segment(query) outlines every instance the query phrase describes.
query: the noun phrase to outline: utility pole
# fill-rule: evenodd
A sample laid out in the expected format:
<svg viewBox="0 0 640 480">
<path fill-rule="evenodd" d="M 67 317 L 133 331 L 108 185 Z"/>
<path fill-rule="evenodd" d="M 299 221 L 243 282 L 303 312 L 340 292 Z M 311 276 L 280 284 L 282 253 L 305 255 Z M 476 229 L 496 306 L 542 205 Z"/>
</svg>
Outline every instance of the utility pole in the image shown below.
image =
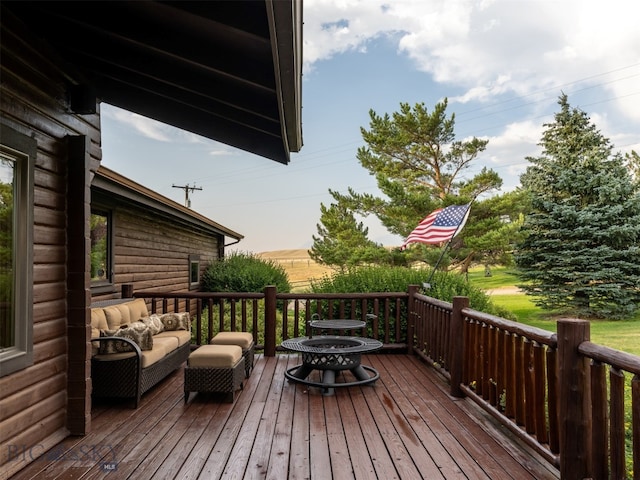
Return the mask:
<svg viewBox="0 0 640 480">
<path fill-rule="evenodd" d="M 172 185 L 173 188 L 179 188 L 184 190 L 185 192 L 185 207 L 190 208 L 189 192 L 192 192 L 196 190 L 202 190 L 202 187 L 196 187 L 194 181 L 194 186 L 190 186 L 189 184 L 182 186 Z"/>
</svg>

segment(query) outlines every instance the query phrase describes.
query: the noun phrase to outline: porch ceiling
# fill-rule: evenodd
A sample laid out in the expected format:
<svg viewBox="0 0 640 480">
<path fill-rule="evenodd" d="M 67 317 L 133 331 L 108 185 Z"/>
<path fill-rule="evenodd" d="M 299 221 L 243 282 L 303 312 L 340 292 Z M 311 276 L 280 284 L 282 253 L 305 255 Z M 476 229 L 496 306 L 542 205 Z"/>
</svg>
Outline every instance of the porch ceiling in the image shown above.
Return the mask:
<svg viewBox="0 0 640 480">
<path fill-rule="evenodd" d="M 200 135 L 287 164 L 290 151 L 298 151 L 302 146 L 301 123 L 301 55 L 302 19 L 301 0 L 276 1 L 272 0 L 230 1 L 212 1 L 22 2 L 5 2 L 6 6 L 51 47 L 51 54 L 79 74 L 69 83 L 91 86 L 99 100 Z"/>
</svg>

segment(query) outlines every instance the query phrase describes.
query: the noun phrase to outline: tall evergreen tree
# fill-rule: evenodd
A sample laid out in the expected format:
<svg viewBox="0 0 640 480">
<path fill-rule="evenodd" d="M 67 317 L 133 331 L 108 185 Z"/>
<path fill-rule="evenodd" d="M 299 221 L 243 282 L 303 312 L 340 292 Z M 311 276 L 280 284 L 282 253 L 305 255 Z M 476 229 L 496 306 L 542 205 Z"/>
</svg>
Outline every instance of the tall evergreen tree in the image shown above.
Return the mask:
<svg viewBox="0 0 640 480">
<path fill-rule="evenodd" d="M 540 306 L 583 317 L 618 318 L 630 315 L 640 307 L 640 195 L 638 183 L 632 178 L 630 164 L 620 153 L 613 154 L 609 140 L 602 135 L 584 112 L 571 107 L 564 93 L 559 100 L 560 109 L 553 123 L 547 124 L 540 144 L 543 149 L 541 156 L 528 159 L 532 164 L 521 177 L 522 186 L 530 192 L 532 213 L 526 217 L 523 228 L 526 238 L 519 246 L 516 256 L 522 279 L 529 282 L 521 287 L 528 293 L 535 296 L 535 302 Z"/>
<path fill-rule="evenodd" d="M 406 103 L 401 103 L 399 112 L 380 116 L 371 109 L 369 129 L 361 128 L 362 138 L 368 146 L 357 149 L 357 160 L 376 180 L 383 197 L 359 193 L 350 188 L 347 194 L 330 191 L 335 200 L 352 211 L 363 216 L 374 214 L 390 232 L 402 236 L 407 236 L 423 218 L 434 209 L 454 203 L 465 203 L 483 193 L 499 188 L 502 184 L 500 177 L 493 171 L 484 169 L 471 178 L 464 179 L 464 175 L 478 156 L 485 150 L 488 140 L 473 138 L 466 140 L 457 140 L 455 134 L 455 115 L 446 113 L 448 101 L 438 102 L 430 113 L 422 102 L 412 107 Z"/>
</svg>

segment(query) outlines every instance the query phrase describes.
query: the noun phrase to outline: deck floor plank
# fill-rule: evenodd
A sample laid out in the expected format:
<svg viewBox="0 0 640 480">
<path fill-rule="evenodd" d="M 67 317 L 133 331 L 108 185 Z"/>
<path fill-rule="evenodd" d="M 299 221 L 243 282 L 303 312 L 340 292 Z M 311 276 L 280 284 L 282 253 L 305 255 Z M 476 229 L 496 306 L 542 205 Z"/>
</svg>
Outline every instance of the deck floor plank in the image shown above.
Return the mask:
<svg viewBox="0 0 640 480">
<path fill-rule="evenodd" d="M 310 442 L 309 401 L 309 396 L 306 388 L 301 385 L 294 385 L 287 383 L 290 389 L 294 389 L 294 404 L 290 407 L 292 411 L 292 439 L 290 447 L 289 462 L 289 473 L 288 477 L 293 480 L 310 479 L 310 451 L 309 446 Z M 295 364 L 299 363 L 298 356 L 292 356 Z"/>
<path fill-rule="evenodd" d="M 355 412 L 365 440 L 369 454 L 373 463 L 377 478 L 396 479 L 400 478 L 394 461 L 387 447 L 386 440 L 382 436 L 374 419 L 373 413 L 371 412 L 364 396 L 362 387 L 355 387 L 350 389 L 350 394 Z M 370 392 L 373 387 L 367 388 Z"/>
<path fill-rule="evenodd" d="M 289 457 L 292 441 L 293 409 L 295 398 L 295 388 L 291 388 L 287 386 L 287 382 L 282 377 L 282 392 L 275 422 L 270 454 L 266 475 L 266 480 L 280 480 L 287 477 L 289 465 Z M 283 364 L 285 369 L 291 368 L 294 365 L 291 356 L 288 363 Z M 273 421 L 273 419 L 268 419 L 268 421 Z"/>
<path fill-rule="evenodd" d="M 371 356 L 372 367 L 376 368 L 385 379 L 384 383 L 386 390 L 376 392 L 386 407 L 388 415 L 393 416 L 397 430 L 402 431 L 405 443 L 414 461 L 419 462 L 419 468 L 425 478 L 465 479 L 466 477 L 427 423 L 422 421 L 420 415 L 412 401 L 406 397 L 403 391 L 405 384 L 397 362 L 386 362 L 383 356 Z M 425 449 L 428 455 L 424 455 Z"/>
<path fill-rule="evenodd" d="M 248 457 L 243 458 L 239 455 L 232 459 L 231 454 L 236 446 L 238 438 L 248 417 L 250 422 L 256 420 L 248 415 L 251 409 L 254 413 L 264 406 L 252 407 L 255 402 L 262 404 L 265 402 L 276 365 L 276 358 L 267 358 L 262 362 L 265 364 L 260 376 L 256 376 L 256 382 L 245 382 L 256 386 L 246 395 L 240 394 L 234 405 L 234 414 L 229 417 L 221 434 L 218 438 L 202 471 L 199 478 L 206 480 L 217 478 L 225 478 L 223 475 L 228 463 L 246 462 Z M 243 447 L 238 444 L 238 448 Z"/>
<path fill-rule="evenodd" d="M 362 363 L 378 368 L 381 377 L 374 385 L 337 388 L 332 396 L 323 395 L 321 389 L 285 380 L 284 371 L 300 363 L 298 355 L 257 356 L 255 368 L 233 404 L 223 403 L 216 395 L 192 394 L 185 405 L 183 393 L 183 368 L 178 370 L 145 395 L 138 409 L 133 409 L 131 403 L 101 401 L 95 404 L 92 420 L 93 432 L 83 437 L 69 437 L 45 455 L 13 476 L 11 480 L 44 479 L 92 480 L 105 478 L 138 479 L 326 479 L 345 480 L 441 478 L 448 479 L 558 479 L 558 472 L 470 400 L 452 398 L 442 377 L 413 355 L 363 355 Z M 100 453 L 78 457 L 91 449 L 101 448 Z M 116 472 L 105 469 L 103 462 L 113 462 Z M 337 381 L 349 380 L 351 373 L 341 373 Z"/>
<path fill-rule="evenodd" d="M 312 479 L 323 480 L 331 480 L 331 471 L 330 454 L 328 442 L 327 428 L 325 418 L 323 397 L 321 393 L 316 391 L 315 394 L 309 394 L 314 389 L 310 389 L 300 384 L 297 388 L 301 388 L 305 391 L 309 398 L 309 428 L 310 474 Z"/>
<path fill-rule="evenodd" d="M 332 480 L 349 480 L 354 478 L 353 467 L 349 452 L 345 431 L 352 426 L 343 423 L 341 408 L 338 399 L 345 397 L 347 392 L 343 389 L 337 389 L 335 395 L 328 396 L 324 396 L 323 401 L 323 409 L 325 418 L 327 433 L 327 443 L 329 450 L 329 456 Z"/>
<path fill-rule="evenodd" d="M 352 467 L 353 478 L 357 480 L 365 480 L 375 478 L 375 468 L 371 459 L 362 428 L 356 414 L 349 390 L 344 389 L 339 391 L 337 398 L 345 436 Z"/>
<path fill-rule="evenodd" d="M 428 401 L 428 406 L 443 423 L 459 443 L 459 447 L 465 450 L 475 465 L 485 471 L 489 478 L 511 478 L 518 480 L 529 478 L 539 480 L 546 479 L 549 472 L 538 469 L 533 472 L 520 462 L 503 446 L 501 441 L 491 436 L 476 422 L 469 416 L 468 405 L 471 401 L 452 400 L 446 391 L 446 385 L 442 383 L 436 384 L 431 380 L 430 389 L 433 393 L 433 397 Z M 433 377 L 433 372 L 426 372 L 431 375 L 426 375 L 421 362 L 417 358 L 403 357 L 405 367 L 413 366 L 414 377 L 424 382 Z M 504 429 L 504 436 L 514 442 L 518 441 Z M 454 458 L 465 458 L 462 452 L 458 450 L 453 454 Z M 484 459 L 480 465 L 478 459 Z M 404 368 L 405 373 L 411 368 Z"/>
<path fill-rule="evenodd" d="M 271 382 L 269 391 L 261 413 L 258 418 L 259 422 L 255 431 L 247 429 L 245 437 L 240 436 L 236 445 L 241 442 L 250 449 L 247 463 L 244 470 L 239 463 L 236 471 L 229 470 L 225 471 L 225 476 L 232 478 L 240 478 L 244 475 L 245 479 L 258 479 L 265 478 L 269 463 L 275 430 L 278 411 L 281 401 L 285 379 L 284 375 L 286 362 L 277 362 Z M 233 457 L 239 452 L 232 452 Z M 250 411 L 247 418 L 251 417 Z"/>
<path fill-rule="evenodd" d="M 472 422 L 467 422 L 467 417 L 458 409 L 456 400 L 452 401 L 450 396 L 427 376 L 423 376 L 419 364 L 413 364 L 413 370 L 405 367 L 403 376 L 412 371 L 413 375 L 405 378 L 414 383 L 429 382 L 427 386 L 432 393 L 430 397 L 421 399 L 418 405 L 422 414 L 430 418 L 437 419 L 438 435 L 442 440 L 445 447 L 456 460 L 461 468 L 467 474 L 472 473 L 475 478 L 508 478 L 523 479 L 530 478 L 527 472 L 508 455 L 504 455 L 504 450 L 495 443 Z M 481 459 L 482 463 L 477 462 Z"/>
<path fill-rule="evenodd" d="M 136 410 L 132 409 L 130 404 L 123 402 L 113 403 L 109 409 L 103 409 L 99 406 L 105 404 L 103 399 L 98 407 L 100 413 L 96 418 L 103 423 L 99 426 L 92 420 L 93 432 L 101 431 L 107 434 L 107 445 L 113 448 L 113 455 L 103 458 L 103 461 L 117 463 L 118 474 L 125 478 L 137 471 L 140 462 L 144 460 L 150 451 L 157 443 L 158 437 L 163 437 L 172 422 L 177 420 L 181 415 L 175 408 L 179 401 L 175 390 L 181 385 L 177 377 L 169 379 L 151 392 L 145 400 L 145 408 Z M 103 468 L 101 464 L 96 464 L 83 479 L 101 479 L 109 475 L 109 470 Z M 121 424 L 113 420 L 122 419 Z M 92 440 L 99 444 L 98 439 Z"/>
<path fill-rule="evenodd" d="M 402 439 L 408 437 L 404 431 L 399 433 L 394 422 L 389 416 L 389 404 L 385 405 L 378 395 L 391 400 L 381 381 L 381 385 L 360 387 L 363 391 L 363 396 L 367 401 L 372 419 L 377 426 L 380 438 L 382 438 L 392 459 L 399 478 L 430 478 L 437 479 L 442 477 L 433 463 L 427 461 L 431 459 L 425 454 L 423 449 L 415 460 Z M 427 464 L 424 470 L 419 467 Z M 365 390 L 370 390 L 375 394 L 371 394 Z M 409 444 L 412 439 L 408 439 Z"/>
<path fill-rule="evenodd" d="M 220 403 L 214 402 L 217 408 L 210 418 L 206 419 L 207 426 L 194 448 L 189 454 L 176 478 L 189 480 L 198 478 L 205 467 L 207 461 L 211 455 L 213 448 L 223 429 L 234 407 L 226 403 Z M 243 404 L 249 404 L 254 393 L 257 387 L 260 382 L 245 382 L 243 389 L 242 395 L 238 398 L 236 407 L 240 412 Z M 255 365 L 253 373 L 256 378 L 261 378 L 266 362 L 260 362 Z M 196 395 L 191 401 L 209 401 L 209 399 L 205 396 Z"/>
</svg>

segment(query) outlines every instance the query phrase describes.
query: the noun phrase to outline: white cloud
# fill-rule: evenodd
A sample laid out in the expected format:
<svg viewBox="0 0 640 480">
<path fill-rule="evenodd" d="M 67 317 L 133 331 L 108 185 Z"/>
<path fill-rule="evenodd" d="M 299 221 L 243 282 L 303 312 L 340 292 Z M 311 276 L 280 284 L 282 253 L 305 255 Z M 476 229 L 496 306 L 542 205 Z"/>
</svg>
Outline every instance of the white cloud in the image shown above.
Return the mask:
<svg viewBox="0 0 640 480">
<path fill-rule="evenodd" d="M 163 142 L 169 142 L 171 139 L 169 128 L 167 125 L 131 112 L 106 104 L 101 104 L 101 115 L 132 128 L 143 136 L 152 139 Z"/>
<path fill-rule="evenodd" d="M 539 144 L 542 134 L 543 128 L 540 123 L 533 121 L 523 121 L 521 122 L 514 122 L 506 126 L 500 134 L 486 138 L 489 142 L 484 156 L 479 159 L 481 164 L 496 171 L 503 180 L 503 191 L 512 190 L 520 184 L 520 176 L 526 169 L 528 165 L 525 157 L 537 156 L 540 152 Z"/>
<path fill-rule="evenodd" d="M 142 136 L 154 140 L 163 142 L 202 143 L 207 140 L 188 131 L 178 129 L 174 127 L 117 107 L 103 103 L 101 106 L 101 115 L 133 129 Z"/>
<path fill-rule="evenodd" d="M 237 149 L 232 149 L 232 148 L 220 143 L 211 141 L 210 143 L 213 143 L 213 146 L 211 150 L 209 150 L 208 154 L 213 157 L 222 157 L 226 158 L 230 156 L 238 156 L 243 155 L 241 151 Z"/>
<path fill-rule="evenodd" d="M 566 0 L 562 1 L 516 0 L 477 1 L 469 0 L 395 0 L 386 2 L 367 0 L 305 0 L 304 51 L 306 71 L 312 71 L 314 63 L 347 51 L 364 49 L 372 39 L 384 36 L 396 40 L 399 51 L 413 60 L 416 69 L 426 72 L 437 82 L 462 89 L 466 92 L 449 100 L 464 102 L 476 101 L 489 102 L 506 93 L 520 96 L 552 89 L 556 97 L 562 88 L 568 93 L 598 84 L 612 99 L 618 111 L 633 121 L 640 121 L 640 29 L 638 23 L 640 4 L 637 0 Z"/>
</svg>

